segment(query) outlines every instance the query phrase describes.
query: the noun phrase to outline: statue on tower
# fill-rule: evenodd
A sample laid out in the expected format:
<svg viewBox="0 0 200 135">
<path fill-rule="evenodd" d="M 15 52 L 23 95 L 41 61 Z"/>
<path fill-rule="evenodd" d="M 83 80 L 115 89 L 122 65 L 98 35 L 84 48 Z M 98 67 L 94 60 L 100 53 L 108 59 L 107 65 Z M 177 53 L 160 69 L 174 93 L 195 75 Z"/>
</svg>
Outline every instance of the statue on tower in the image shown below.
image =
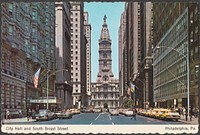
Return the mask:
<svg viewBox="0 0 200 135">
<path fill-rule="evenodd" d="M 107 18 L 105 14 L 104 16 L 104 21 L 105 23 Z"/>
</svg>

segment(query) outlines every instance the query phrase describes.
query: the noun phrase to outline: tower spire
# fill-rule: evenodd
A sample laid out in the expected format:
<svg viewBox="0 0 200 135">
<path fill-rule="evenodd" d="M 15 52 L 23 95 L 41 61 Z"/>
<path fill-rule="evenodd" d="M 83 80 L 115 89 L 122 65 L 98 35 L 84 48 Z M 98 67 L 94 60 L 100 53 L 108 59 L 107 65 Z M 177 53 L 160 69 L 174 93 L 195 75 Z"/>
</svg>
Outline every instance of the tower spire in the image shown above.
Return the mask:
<svg viewBox="0 0 200 135">
<path fill-rule="evenodd" d="M 104 19 L 103 17 L 105 23 L 106 23 L 106 19 L 107 19 L 106 15 L 104 15 Z"/>
</svg>

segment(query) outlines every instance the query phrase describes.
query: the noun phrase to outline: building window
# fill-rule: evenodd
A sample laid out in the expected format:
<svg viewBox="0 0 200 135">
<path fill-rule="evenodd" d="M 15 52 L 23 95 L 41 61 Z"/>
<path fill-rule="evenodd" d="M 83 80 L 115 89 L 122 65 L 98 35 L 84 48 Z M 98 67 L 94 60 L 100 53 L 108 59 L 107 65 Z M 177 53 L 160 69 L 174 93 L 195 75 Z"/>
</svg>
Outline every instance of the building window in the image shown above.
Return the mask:
<svg viewBox="0 0 200 135">
<path fill-rule="evenodd" d="M 8 12 L 9 10 L 9 15 L 12 15 L 13 9 L 13 5 L 9 3 L 8 8 L 9 8 Z"/>
<path fill-rule="evenodd" d="M 76 62 L 76 65 L 78 65 L 78 62 Z"/>
<path fill-rule="evenodd" d="M 36 12 L 34 11 L 32 11 L 32 19 L 35 20 L 36 18 Z"/>
<path fill-rule="evenodd" d="M 78 51 L 74 52 L 77 54 L 78 54 Z"/>
<path fill-rule="evenodd" d="M 107 54 L 105 52 L 103 55 L 103 58 L 107 58 Z"/>
<path fill-rule="evenodd" d="M 103 65 L 105 66 L 103 67 L 107 67 L 107 62 L 105 60 Z"/>
<path fill-rule="evenodd" d="M 9 25 L 9 34 L 12 35 L 13 31 L 13 26 L 11 25 Z"/>
</svg>

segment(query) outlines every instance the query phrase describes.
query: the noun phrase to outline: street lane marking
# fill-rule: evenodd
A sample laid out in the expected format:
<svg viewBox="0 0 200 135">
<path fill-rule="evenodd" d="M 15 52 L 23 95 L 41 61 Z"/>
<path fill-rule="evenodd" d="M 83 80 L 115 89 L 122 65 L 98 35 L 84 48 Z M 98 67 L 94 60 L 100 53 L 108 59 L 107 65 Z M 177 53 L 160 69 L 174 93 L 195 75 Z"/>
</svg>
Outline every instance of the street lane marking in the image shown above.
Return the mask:
<svg viewBox="0 0 200 135">
<path fill-rule="evenodd" d="M 90 125 L 92 125 L 94 123 L 92 122 Z"/>
<path fill-rule="evenodd" d="M 97 120 L 101 114 L 99 114 L 96 118 L 95 120 Z"/>
<path fill-rule="evenodd" d="M 111 115 L 108 115 L 110 120 L 112 120 L 110 116 Z"/>
<path fill-rule="evenodd" d="M 114 125 L 113 121 L 112 124 L 113 125 Z"/>
</svg>

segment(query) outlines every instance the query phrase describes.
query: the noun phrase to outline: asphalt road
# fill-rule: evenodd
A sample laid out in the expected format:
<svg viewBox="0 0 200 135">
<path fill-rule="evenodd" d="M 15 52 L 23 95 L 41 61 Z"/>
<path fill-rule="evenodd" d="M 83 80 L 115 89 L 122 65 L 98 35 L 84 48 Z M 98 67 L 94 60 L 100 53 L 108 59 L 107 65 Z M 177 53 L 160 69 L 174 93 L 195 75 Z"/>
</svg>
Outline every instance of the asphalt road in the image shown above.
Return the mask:
<svg viewBox="0 0 200 135">
<path fill-rule="evenodd" d="M 57 119 L 46 121 L 42 121 L 26 123 L 27 124 L 46 125 L 84 125 L 128 125 L 141 124 L 145 124 L 164 125 L 185 124 L 179 121 L 178 122 L 174 121 L 164 121 L 146 117 L 138 115 L 137 116 L 136 120 L 132 119 L 131 121 L 131 117 L 123 116 L 125 115 L 114 116 L 110 116 L 110 114 L 105 112 L 101 113 L 84 113 L 78 114 L 73 116 L 72 119 Z M 20 123 L 18 124 L 22 124 L 24 123 Z"/>
</svg>

